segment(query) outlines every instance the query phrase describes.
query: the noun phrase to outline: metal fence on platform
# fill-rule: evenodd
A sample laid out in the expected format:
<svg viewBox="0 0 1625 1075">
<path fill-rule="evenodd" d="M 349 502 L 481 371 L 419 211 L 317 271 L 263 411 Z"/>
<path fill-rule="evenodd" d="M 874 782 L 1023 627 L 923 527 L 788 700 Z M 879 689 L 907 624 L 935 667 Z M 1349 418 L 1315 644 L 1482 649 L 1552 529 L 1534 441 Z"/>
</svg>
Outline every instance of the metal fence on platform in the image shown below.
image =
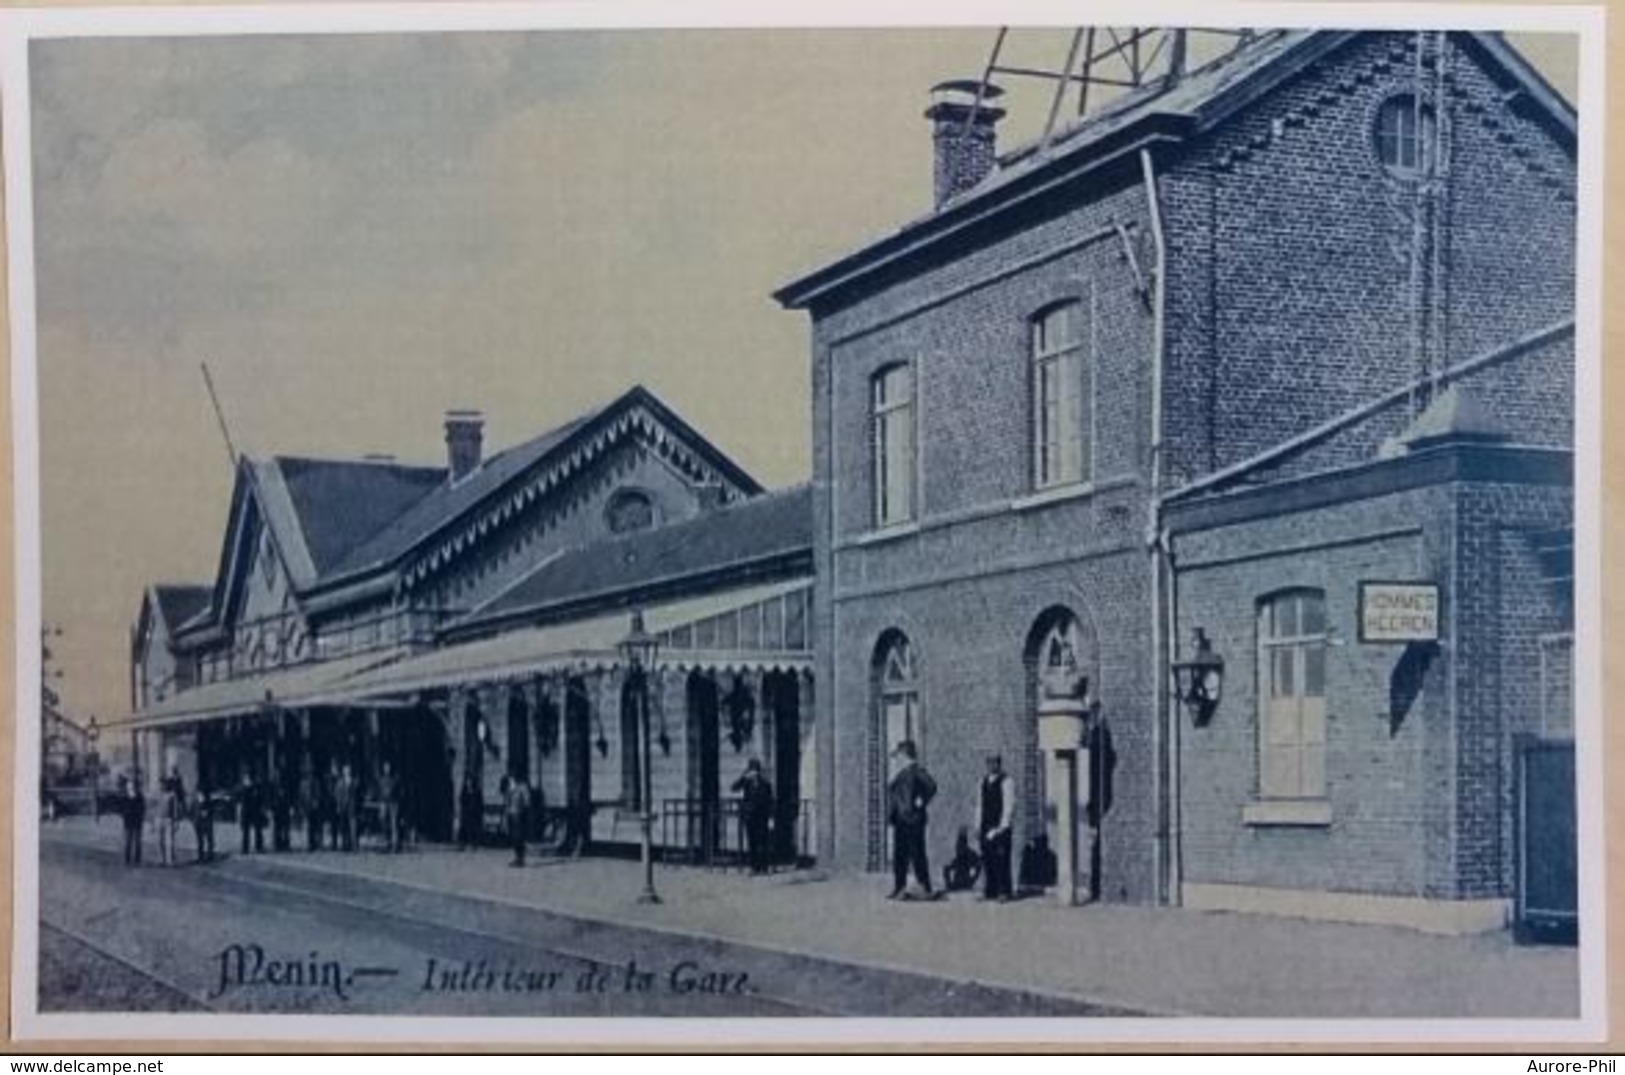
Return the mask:
<svg viewBox="0 0 1625 1075">
<path fill-rule="evenodd" d="M 748 844 L 739 798 L 725 798 L 710 802 L 696 798 L 669 798 L 661 801 L 660 834 L 663 861 L 673 864 L 703 866 L 713 868 L 745 868 L 748 864 Z M 812 800 L 802 798 L 794 803 L 794 810 L 777 808 L 769 833 L 772 863 L 775 867 L 807 865 L 812 861 L 816 844 L 815 819 Z"/>
</svg>

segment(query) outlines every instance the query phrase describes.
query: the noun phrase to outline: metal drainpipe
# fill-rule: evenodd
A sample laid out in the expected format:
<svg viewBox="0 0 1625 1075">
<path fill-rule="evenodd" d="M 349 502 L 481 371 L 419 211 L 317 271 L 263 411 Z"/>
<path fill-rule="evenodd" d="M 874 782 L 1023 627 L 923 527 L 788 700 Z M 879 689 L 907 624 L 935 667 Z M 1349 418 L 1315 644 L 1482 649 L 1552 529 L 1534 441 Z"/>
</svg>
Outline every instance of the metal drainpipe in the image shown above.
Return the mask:
<svg viewBox="0 0 1625 1075">
<path fill-rule="evenodd" d="M 1150 149 L 1141 149 L 1140 156 L 1156 262 L 1153 296 L 1153 320 L 1150 457 L 1146 539 L 1151 560 L 1150 600 L 1154 714 L 1153 736 L 1156 758 L 1157 810 L 1157 886 L 1159 898 L 1170 904 L 1178 904 L 1177 857 L 1174 851 L 1177 790 L 1174 781 L 1173 737 L 1167 695 L 1164 583 L 1166 548 L 1161 519 L 1163 444 L 1163 383 L 1164 377 L 1167 252 L 1154 164 Z"/>
</svg>

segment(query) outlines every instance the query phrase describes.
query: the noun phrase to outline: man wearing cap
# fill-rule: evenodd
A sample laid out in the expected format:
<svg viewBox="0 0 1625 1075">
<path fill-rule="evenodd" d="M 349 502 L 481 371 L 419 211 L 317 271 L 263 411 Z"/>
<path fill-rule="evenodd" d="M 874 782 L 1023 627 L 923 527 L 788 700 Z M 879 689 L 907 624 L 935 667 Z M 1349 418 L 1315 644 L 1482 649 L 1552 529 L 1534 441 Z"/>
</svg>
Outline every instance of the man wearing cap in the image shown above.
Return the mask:
<svg viewBox="0 0 1625 1075">
<path fill-rule="evenodd" d="M 893 857 L 894 887 L 887 899 L 901 899 L 906 891 L 908 873 L 911 867 L 927 898 L 935 898 L 930 876 L 926 850 L 927 807 L 937 791 L 935 781 L 918 761 L 915 742 L 905 739 L 898 744 L 893 756 L 902 758 L 902 765 L 888 786 L 888 819 L 893 828 Z"/>
<path fill-rule="evenodd" d="M 733 783 L 730 789 L 740 796 L 740 819 L 745 832 L 750 869 L 753 874 L 769 873 L 770 853 L 770 827 L 774 812 L 774 794 L 772 786 L 763 773 L 761 762 L 753 757 L 748 761 L 745 773 Z"/>
</svg>

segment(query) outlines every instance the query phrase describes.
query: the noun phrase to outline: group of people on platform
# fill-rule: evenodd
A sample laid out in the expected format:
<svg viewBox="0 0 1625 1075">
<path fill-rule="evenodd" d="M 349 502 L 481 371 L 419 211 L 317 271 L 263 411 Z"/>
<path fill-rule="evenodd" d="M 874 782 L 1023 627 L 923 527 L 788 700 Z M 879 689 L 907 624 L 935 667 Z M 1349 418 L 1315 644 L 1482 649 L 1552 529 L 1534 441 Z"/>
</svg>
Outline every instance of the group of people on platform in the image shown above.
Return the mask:
<svg viewBox="0 0 1625 1075">
<path fill-rule="evenodd" d="M 979 877 L 985 882 L 981 899 L 1006 903 L 1017 896 L 1012 874 L 1015 795 L 1013 779 L 1004 771 L 1002 756 L 990 755 L 986 760 L 986 772 L 978 784 L 978 797 L 974 805 L 980 854 L 971 851 L 967 833 L 961 829 L 954 859 L 944 871 L 944 889 L 972 889 Z M 938 792 L 935 780 L 919 761 L 917 747 L 912 740 L 901 740 L 892 754 L 901 763 L 887 786 L 887 820 L 892 829 L 893 887 L 887 899 L 908 899 L 908 877 L 912 872 L 926 900 L 938 900 L 946 894 L 933 885 L 926 849 L 929 807 Z M 1024 855 L 1023 873 L 1039 884 L 1045 882 L 1043 857 L 1048 856 L 1049 873 L 1053 873 L 1053 856 L 1042 836 Z"/>
<path fill-rule="evenodd" d="M 160 780 L 156 822 L 160 862 L 165 866 L 179 863 L 179 834 L 183 825 L 189 821 L 193 830 L 197 861 L 208 861 L 215 856 L 213 813 L 208 795 L 200 789 L 189 798 L 183 778 L 174 769 Z M 144 831 L 147 814 L 147 800 L 140 771 L 118 777 L 112 805 L 123 823 L 123 857 L 126 865 L 141 865 L 144 854 Z"/>
<path fill-rule="evenodd" d="M 196 862 L 208 862 L 216 857 L 215 820 L 234 816 L 239 828 L 241 854 L 263 853 L 267 850 L 266 829 L 270 829 L 270 850 L 280 852 L 293 850 L 295 819 L 302 819 L 305 830 L 304 850 L 313 852 L 323 848 L 350 851 L 359 850 L 363 816 L 374 806 L 384 851 L 400 851 L 411 837 L 401 811 L 401 783 L 388 760 L 382 763 L 378 778 L 368 790 L 349 765 L 334 761 L 325 776 L 306 771 L 297 789 L 278 781 L 262 781 L 245 770 L 230 802 L 222 802 L 201 787 L 190 795 L 177 768 L 159 781 L 156 826 L 160 863 L 173 866 L 180 861 L 179 836 L 182 826 L 191 823 Z M 123 821 L 124 860 L 127 865 L 141 865 L 149 802 L 140 770 L 119 776 L 111 807 Z"/>
<path fill-rule="evenodd" d="M 180 830 L 189 823 L 194 836 L 195 862 L 208 862 L 216 857 L 215 820 L 236 820 L 242 855 L 293 850 L 295 830 L 303 823 L 303 851 L 358 851 L 364 830 L 378 833 L 382 851 L 399 852 L 413 842 L 413 830 L 403 809 L 403 783 L 386 760 L 369 788 L 349 764 L 333 761 L 324 775 L 307 769 L 296 788 L 280 780 L 263 780 L 245 769 L 229 800 L 199 788 L 189 794 L 177 767 L 159 781 L 156 826 L 160 862 L 166 866 L 180 863 Z M 776 797 L 759 760 L 752 758 L 731 788 L 738 800 L 738 815 L 748 866 L 753 874 L 768 874 L 775 854 Z M 502 777 L 499 789 L 500 837 L 512 850 L 511 866 L 523 867 L 537 818 L 545 815 L 542 793 L 518 773 Z M 149 805 L 140 770 L 118 777 L 113 807 L 123 822 L 125 863 L 141 865 Z M 459 850 L 486 845 L 486 802 L 478 773 L 466 772 L 457 800 L 455 835 Z M 582 853 L 590 841 L 590 818 L 566 810 L 558 851 L 565 855 Z"/>
</svg>

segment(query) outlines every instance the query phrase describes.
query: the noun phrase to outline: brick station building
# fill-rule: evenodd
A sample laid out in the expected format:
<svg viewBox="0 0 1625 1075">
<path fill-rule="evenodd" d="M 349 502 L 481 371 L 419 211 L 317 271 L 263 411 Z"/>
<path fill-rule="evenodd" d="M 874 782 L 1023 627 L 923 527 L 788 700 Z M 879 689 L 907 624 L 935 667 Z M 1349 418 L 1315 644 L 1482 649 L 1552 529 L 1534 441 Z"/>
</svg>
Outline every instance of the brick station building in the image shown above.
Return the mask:
<svg viewBox="0 0 1625 1075">
<path fill-rule="evenodd" d="M 301 802 L 311 778 L 348 764 L 370 798 L 386 761 L 399 777 L 404 820 L 422 839 L 449 840 L 457 829 L 464 780 L 479 788 L 489 826 L 499 818 L 502 778 L 522 777 L 540 793 L 533 834 L 580 847 L 636 843 L 646 807 L 656 815 L 655 841 L 668 854 L 710 859 L 738 851 L 739 824 L 726 789 L 752 756 L 761 760 L 778 794 L 779 858 L 804 859 L 813 852 L 812 776 L 809 492 L 805 487 L 769 492 L 641 386 L 573 421 L 495 454 L 483 452 L 483 420 L 474 412 L 447 413 L 445 466 L 412 466 L 389 460 L 241 459 L 215 580 L 207 586 L 149 588 L 133 633 L 131 734 L 148 794 L 175 768 L 189 787 L 229 796 L 245 775 L 289 801 Z M 641 743 L 641 698 L 619 649 L 637 611 L 661 644 L 647 676 L 650 734 Z"/>
<path fill-rule="evenodd" d="M 972 83 L 945 84 L 932 108 L 937 190 L 932 212 L 784 287 L 776 297 L 810 316 L 814 407 L 813 538 L 821 849 L 827 863 L 878 870 L 888 850 L 882 793 L 896 741 L 914 738 L 941 786 L 930 837 L 933 863 L 946 862 L 958 827 L 971 826 L 984 754 L 1002 753 L 1020 796 L 1016 847 L 1040 835 L 1064 850 L 1075 818 L 1077 884 L 1100 898 L 1405 922 L 1447 930 L 1500 926 L 1521 885 L 1514 819 L 1521 743 L 1570 736 L 1575 114 L 1513 48 L 1493 33 L 1267 32 L 1215 62 L 1125 94 L 1041 142 L 998 151 L 999 98 Z"/>
</svg>

